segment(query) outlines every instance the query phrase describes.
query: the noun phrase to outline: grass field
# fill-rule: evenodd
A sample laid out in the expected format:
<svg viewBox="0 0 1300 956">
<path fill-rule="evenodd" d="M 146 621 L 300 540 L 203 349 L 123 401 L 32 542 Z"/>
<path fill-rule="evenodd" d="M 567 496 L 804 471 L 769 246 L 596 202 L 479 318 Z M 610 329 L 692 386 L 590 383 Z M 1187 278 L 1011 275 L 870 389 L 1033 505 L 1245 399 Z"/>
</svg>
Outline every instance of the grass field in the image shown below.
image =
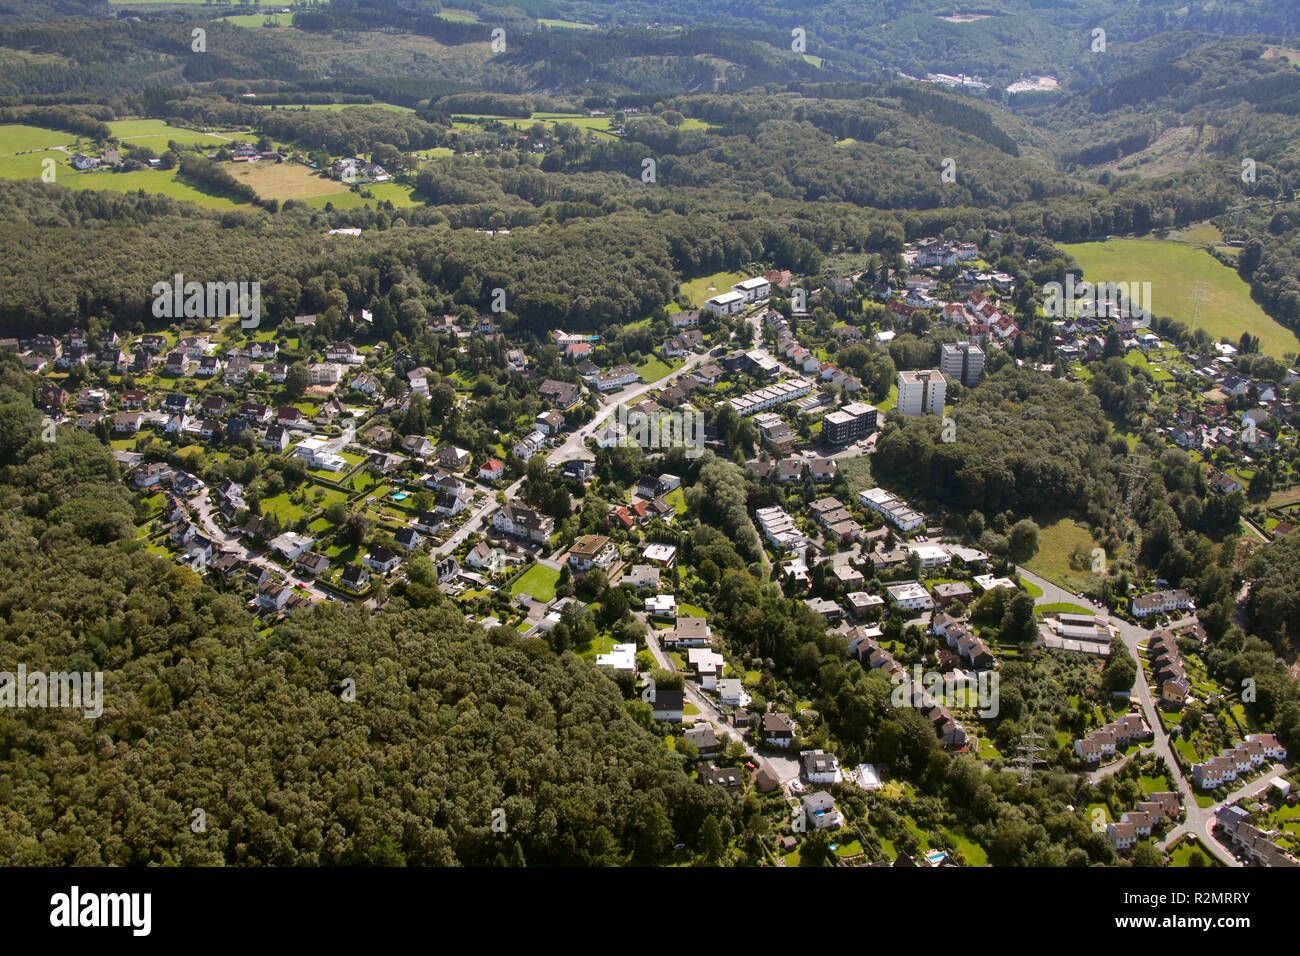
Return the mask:
<svg viewBox="0 0 1300 956">
<path fill-rule="evenodd" d="M 669 363 L 658 357 L 653 355 L 643 360 L 636 368 L 643 380 L 647 383 L 651 383 L 657 381 L 683 365 L 685 360 L 675 358 Z"/>
<path fill-rule="evenodd" d="M 683 283 L 677 298 L 678 303 L 685 308 L 695 308 L 719 293 L 729 291 L 734 284 L 748 276 L 737 272 L 722 272 L 699 278 Z"/>
<path fill-rule="evenodd" d="M 1088 529 L 1068 517 L 1040 527 L 1040 547 L 1033 559 L 1023 564 L 1030 571 L 1072 592 L 1084 590 L 1096 584 L 1097 576 L 1088 571 L 1081 571 L 1071 566 L 1071 558 L 1077 548 L 1081 546 L 1089 552 L 1096 546 Z"/>
<path fill-rule="evenodd" d="M 235 15 L 222 18 L 228 23 L 238 26 L 250 28 L 261 28 L 267 25 L 268 20 L 272 22 L 278 27 L 286 27 L 292 25 L 292 14 L 275 13 L 277 14 L 257 14 Z"/>
<path fill-rule="evenodd" d="M 67 167 L 67 177 L 62 169 L 58 173 L 58 183 L 74 189 L 91 189 L 135 192 L 143 188 L 146 192 L 166 195 L 179 200 L 190 201 L 207 208 L 220 209 L 241 208 L 239 204 L 226 197 L 207 194 L 188 184 L 174 178 L 174 173 L 165 171 L 143 171 L 124 173 L 97 172 L 89 173 L 78 173 Z"/>
<path fill-rule="evenodd" d="M 187 146 L 223 146 L 235 141 L 231 135 L 198 132 L 171 125 L 161 120 L 151 119 L 118 120 L 108 124 L 114 137 L 122 141 L 150 147 L 158 154 L 164 151 L 171 140 Z"/>
<path fill-rule="evenodd" d="M 1200 305 L 1197 324 L 1217 340 L 1223 336 L 1235 343 L 1245 331 L 1260 337 L 1261 351 L 1280 358 L 1284 353 L 1300 350 L 1300 343 L 1295 334 L 1266 315 L 1250 297 L 1248 284 L 1234 272 L 1219 263 L 1203 250 L 1187 244 L 1146 239 L 1116 239 L 1103 242 L 1064 244 L 1060 247 L 1072 256 L 1084 271 L 1084 278 L 1091 282 L 1108 281 L 1151 282 L 1151 312 L 1191 325 L 1194 306 L 1193 295 L 1198 285 L 1204 284 L 1205 296 Z"/>
<path fill-rule="evenodd" d="M 56 183 L 77 190 L 100 190 L 122 192 L 136 192 L 142 189 L 148 193 L 167 195 L 177 200 L 190 201 L 207 208 L 220 209 L 234 209 L 239 205 L 227 197 L 206 193 L 191 185 L 177 179 L 175 171 L 145 170 L 131 172 L 93 171 L 82 172 L 73 169 L 69 162 L 70 154 L 60 150 L 45 150 L 13 156 L 0 156 L 0 178 L 17 179 L 34 179 L 42 177 L 44 159 L 55 160 L 53 169 Z"/>
<path fill-rule="evenodd" d="M 559 571 L 539 563 L 534 565 L 515 582 L 511 589 L 511 595 L 515 596 L 521 593 L 527 593 L 537 600 L 545 602 L 552 600 L 555 596 L 555 588 L 560 576 Z"/>
<path fill-rule="evenodd" d="M 349 187 L 342 182 L 318 175 L 308 168 L 297 163 L 286 162 L 282 163 L 259 163 L 226 164 L 227 171 L 238 180 L 251 186 L 261 198 L 268 199 L 272 198 L 282 201 L 290 199 L 307 199 L 323 196 L 335 196 L 348 193 Z"/>
<path fill-rule="evenodd" d="M 318 104 L 277 105 L 277 109 L 288 110 L 300 110 L 304 108 L 315 111 L 340 111 L 355 108 L 370 108 L 381 109 L 392 112 L 413 114 L 415 112 L 413 108 L 382 102 L 375 102 L 370 104 L 348 103 Z M 272 109 L 271 105 L 263 104 L 253 104 L 261 108 Z"/>
<path fill-rule="evenodd" d="M 0 124 L 0 154 L 6 154 L 24 152 L 75 143 L 79 138 L 76 134 L 20 124 Z"/>
<path fill-rule="evenodd" d="M 398 183 L 386 182 L 364 186 L 362 191 L 371 193 L 374 198 L 368 198 L 361 193 L 346 192 L 307 199 L 307 204 L 317 208 L 323 208 L 328 203 L 339 209 L 349 209 L 360 208 L 368 204 L 373 205 L 382 200 L 389 200 L 396 206 L 412 206 L 420 204 L 413 196 L 413 188 Z"/>
<path fill-rule="evenodd" d="M 349 186 L 339 181 L 318 175 L 308 168 L 296 163 L 257 163 L 253 164 L 228 164 L 228 170 L 236 179 L 249 184 L 262 199 L 299 200 L 317 208 L 322 208 L 328 203 L 339 209 L 351 209 L 388 200 L 399 206 L 415 205 L 411 187 L 391 182 L 365 185 L 363 191 L 372 193 L 373 199 L 352 191 Z"/>
<path fill-rule="evenodd" d="M 560 19 L 549 19 L 542 18 L 537 21 L 548 27 L 555 29 L 592 30 L 597 29 L 595 25 Z"/>
</svg>

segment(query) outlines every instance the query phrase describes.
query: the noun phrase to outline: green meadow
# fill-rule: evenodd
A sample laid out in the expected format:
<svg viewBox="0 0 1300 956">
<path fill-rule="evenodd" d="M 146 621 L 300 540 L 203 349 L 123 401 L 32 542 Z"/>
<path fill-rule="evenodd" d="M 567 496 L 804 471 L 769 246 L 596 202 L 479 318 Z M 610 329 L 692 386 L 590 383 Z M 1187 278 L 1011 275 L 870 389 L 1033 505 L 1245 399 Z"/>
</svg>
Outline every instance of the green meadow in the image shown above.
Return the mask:
<svg viewBox="0 0 1300 956">
<path fill-rule="evenodd" d="M 1113 239 L 1102 242 L 1064 244 L 1060 247 L 1076 260 L 1088 282 L 1151 282 L 1151 311 L 1192 326 L 1194 289 L 1205 285 L 1196 325 L 1206 330 L 1216 341 L 1224 337 L 1235 343 L 1245 331 L 1260 338 L 1262 352 L 1281 358 L 1284 353 L 1300 350 L 1300 342 L 1294 333 L 1268 316 L 1251 298 L 1248 284 L 1234 271 L 1218 262 L 1202 249 L 1187 244 L 1149 239 Z"/>
</svg>

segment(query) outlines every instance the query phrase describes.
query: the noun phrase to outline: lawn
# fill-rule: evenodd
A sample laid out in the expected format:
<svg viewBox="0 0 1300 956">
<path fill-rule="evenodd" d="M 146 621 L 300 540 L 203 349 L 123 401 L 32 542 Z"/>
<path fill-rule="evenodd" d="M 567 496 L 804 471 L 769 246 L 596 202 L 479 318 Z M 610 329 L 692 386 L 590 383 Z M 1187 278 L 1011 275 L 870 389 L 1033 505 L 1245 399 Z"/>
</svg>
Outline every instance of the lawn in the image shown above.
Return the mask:
<svg viewBox="0 0 1300 956">
<path fill-rule="evenodd" d="M 1245 331 L 1260 337 L 1261 351 L 1279 358 L 1287 351 L 1295 352 L 1300 345 L 1295 334 L 1265 314 L 1250 296 L 1248 284 L 1234 271 L 1216 261 L 1203 249 L 1188 244 L 1147 239 L 1117 239 L 1101 242 L 1062 244 L 1061 248 L 1078 262 L 1087 281 L 1147 282 L 1151 284 L 1151 310 L 1156 314 L 1169 316 L 1191 327 L 1194 289 L 1204 285 L 1205 295 L 1200 305 L 1197 324 L 1215 338 L 1225 337 L 1235 343 Z"/>
<path fill-rule="evenodd" d="M 536 563 L 516 581 L 511 589 L 511 595 L 515 596 L 521 593 L 527 593 L 537 600 L 545 602 L 552 600 L 555 596 L 555 588 L 560 576 L 558 571 L 545 565 Z"/>
<path fill-rule="evenodd" d="M 1213 854 L 1209 854 L 1201 849 L 1198 841 L 1194 838 L 1188 837 L 1177 842 L 1170 852 L 1170 866 L 1175 867 L 1189 867 L 1191 858 L 1195 855 L 1201 857 L 1207 867 L 1222 865 Z"/>
<path fill-rule="evenodd" d="M 263 514 L 275 514 L 283 528 L 294 524 L 301 518 L 307 515 L 307 509 L 298 504 L 291 501 L 288 491 L 274 497 L 263 499 L 261 505 Z"/>
<path fill-rule="evenodd" d="M 1038 614 L 1055 613 L 1090 614 L 1094 614 L 1095 610 L 1075 604 L 1061 602 L 1063 603 L 1054 603 L 1038 606 L 1034 609 Z"/>
<path fill-rule="evenodd" d="M 729 291 L 734 284 L 748 276 L 737 272 L 721 272 L 708 276 L 702 277 L 683 283 L 677 297 L 677 302 L 687 308 L 695 308 L 719 293 Z"/>
<path fill-rule="evenodd" d="M 1173 744 L 1175 750 L 1187 761 L 1189 765 L 1199 763 L 1200 759 L 1198 752 L 1191 742 L 1185 738 L 1179 737 Z"/>
<path fill-rule="evenodd" d="M 987 865 L 987 854 L 982 847 L 972 841 L 961 829 L 946 829 L 945 833 L 958 849 L 968 865 L 978 867 Z"/>
<path fill-rule="evenodd" d="M 670 364 L 653 355 L 643 360 L 636 368 L 638 372 L 646 383 L 651 383 L 663 378 L 683 365 L 684 361 L 679 358 L 672 359 Z"/>
</svg>

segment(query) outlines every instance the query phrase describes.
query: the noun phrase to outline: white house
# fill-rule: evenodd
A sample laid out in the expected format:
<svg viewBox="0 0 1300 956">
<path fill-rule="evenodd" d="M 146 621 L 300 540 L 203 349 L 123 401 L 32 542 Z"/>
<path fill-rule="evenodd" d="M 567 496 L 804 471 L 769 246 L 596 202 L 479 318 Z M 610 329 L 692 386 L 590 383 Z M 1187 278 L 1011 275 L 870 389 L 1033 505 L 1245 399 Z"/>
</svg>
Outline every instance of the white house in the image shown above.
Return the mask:
<svg viewBox="0 0 1300 956">
<path fill-rule="evenodd" d="M 765 300 L 770 297 L 770 281 L 763 277 L 752 277 L 732 285 L 732 291 L 739 293 L 744 296 L 744 301 L 749 304 Z"/>
<path fill-rule="evenodd" d="M 718 295 L 706 301 L 702 308 L 718 316 L 728 316 L 736 314 L 742 311 L 747 301 L 745 293 L 733 290 Z"/>
</svg>

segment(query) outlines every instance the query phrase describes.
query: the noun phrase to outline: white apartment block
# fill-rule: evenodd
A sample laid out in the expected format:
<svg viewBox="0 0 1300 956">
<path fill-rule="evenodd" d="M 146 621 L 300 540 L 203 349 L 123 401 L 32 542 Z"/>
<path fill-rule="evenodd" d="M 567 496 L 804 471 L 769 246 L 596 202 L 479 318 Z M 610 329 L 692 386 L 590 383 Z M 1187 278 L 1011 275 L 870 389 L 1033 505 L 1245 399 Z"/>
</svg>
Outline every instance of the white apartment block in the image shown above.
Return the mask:
<svg viewBox="0 0 1300 956">
<path fill-rule="evenodd" d="M 778 550 L 792 549 L 807 543 L 807 537 L 799 530 L 791 516 L 781 508 L 773 506 L 756 510 L 756 516 L 759 526 L 767 540 Z"/>
<path fill-rule="evenodd" d="M 942 415 L 944 406 L 946 391 L 946 381 L 942 372 L 934 369 L 922 371 L 907 371 L 899 372 L 897 386 L 897 408 L 901 414 L 914 417 L 929 414 Z"/>
<path fill-rule="evenodd" d="M 711 298 L 704 303 L 702 308 L 719 316 L 728 316 L 736 314 L 742 311 L 746 303 L 746 297 L 744 293 L 735 291 L 728 291 Z"/>
<path fill-rule="evenodd" d="M 900 607 L 912 610 L 928 610 L 934 607 L 933 601 L 927 590 L 918 581 L 908 581 L 885 586 L 886 590 L 893 602 Z"/>
<path fill-rule="evenodd" d="M 732 291 L 744 295 L 746 304 L 766 300 L 770 295 L 770 282 L 764 277 L 753 277 L 737 283 L 732 286 Z"/>
<path fill-rule="evenodd" d="M 809 394 L 813 388 L 813 382 L 800 378 L 792 378 L 729 400 L 739 416 L 748 417 L 797 399 Z"/>
<path fill-rule="evenodd" d="M 890 523 L 905 533 L 924 524 L 924 516 L 910 508 L 907 504 L 885 489 L 878 487 L 859 492 L 859 501 L 865 508 L 878 512 Z"/>
</svg>

